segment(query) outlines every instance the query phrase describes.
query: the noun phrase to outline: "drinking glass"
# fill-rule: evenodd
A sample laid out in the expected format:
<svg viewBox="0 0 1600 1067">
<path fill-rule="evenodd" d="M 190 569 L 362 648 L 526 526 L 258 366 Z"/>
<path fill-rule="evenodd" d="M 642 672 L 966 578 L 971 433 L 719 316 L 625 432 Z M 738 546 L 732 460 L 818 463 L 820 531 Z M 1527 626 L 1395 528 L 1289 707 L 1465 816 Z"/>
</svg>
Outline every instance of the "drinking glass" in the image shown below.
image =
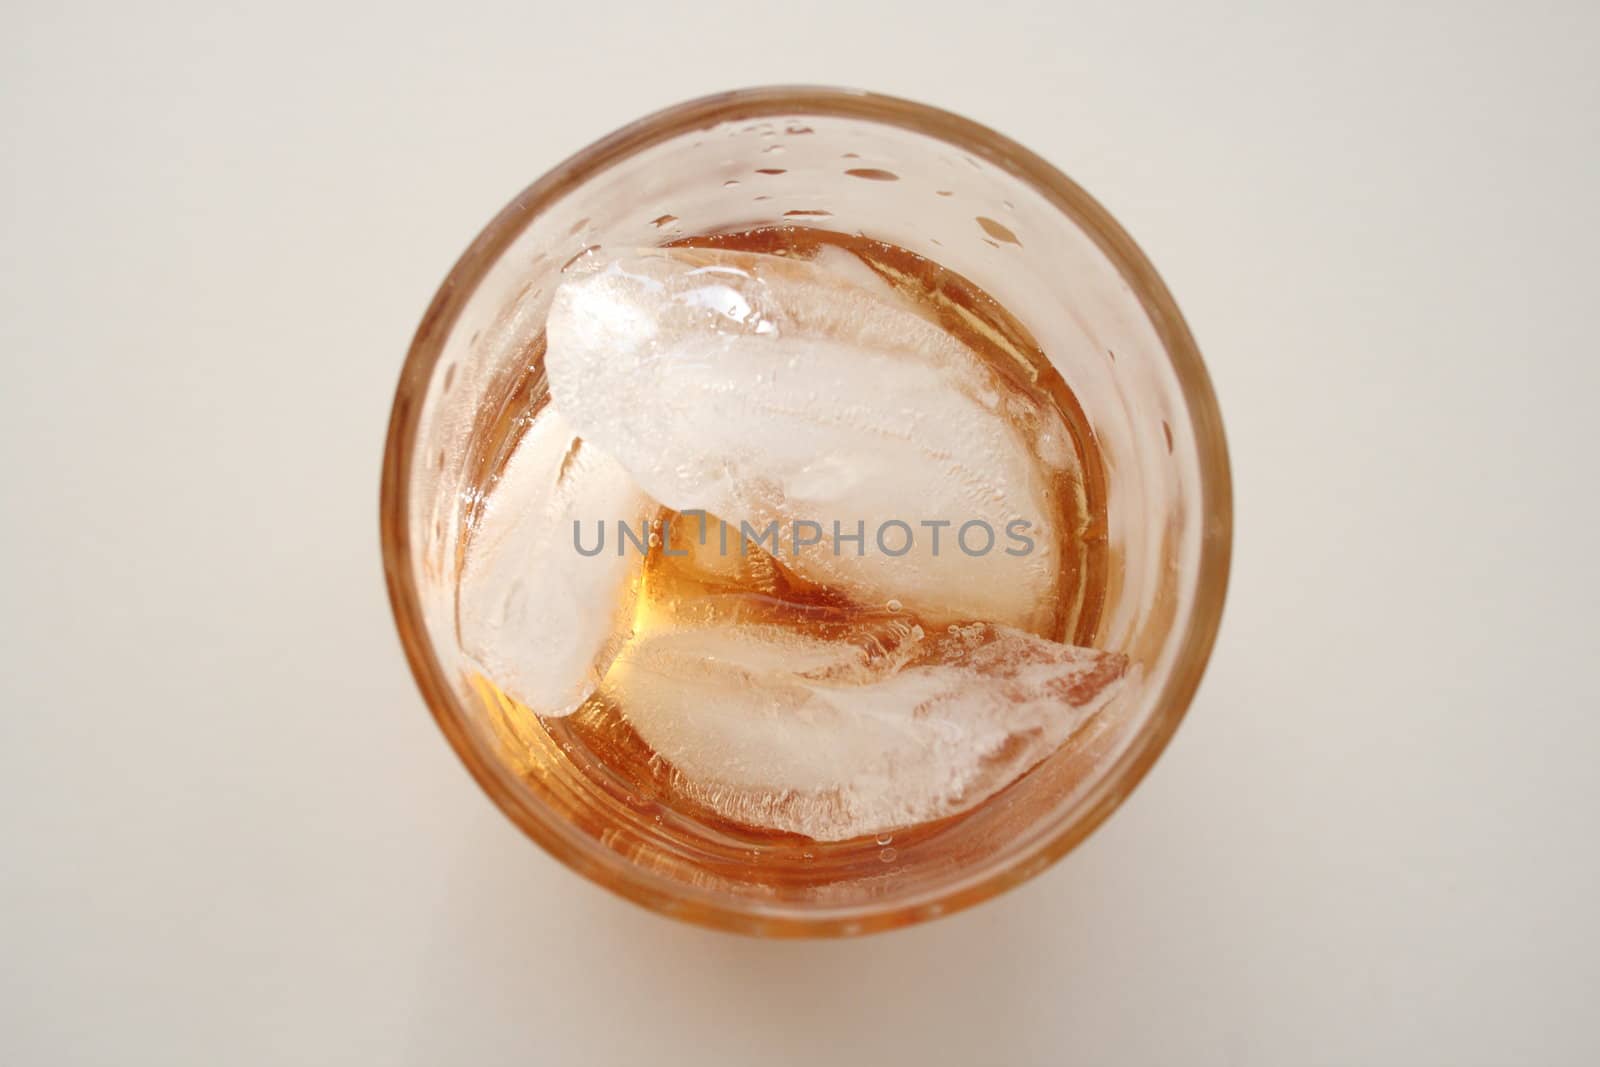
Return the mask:
<svg viewBox="0 0 1600 1067">
<path fill-rule="evenodd" d="M 1217 404 L 1195 343 L 1157 273 L 1121 227 L 1075 183 L 1026 148 L 978 124 L 928 106 L 863 92 L 799 87 L 740 90 L 680 104 L 634 122 L 575 154 L 519 194 L 476 238 L 445 279 L 415 334 L 396 392 L 382 473 L 381 534 L 388 587 L 401 639 L 424 698 L 451 745 L 492 800 L 535 841 L 587 878 L 661 913 L 728 930 L 771 936 L 847 935 L 910 924 L 977 903 L 1037 873 L 1084 839 L 1139 782 L 1168 742 L 1195 692 L 1219 625 L 1229 563 L 1232 512 L 1229 468 Z M 1127 653 L 1135 665 L 1128 693 L 1045 761 L 997 796 L 957 819 L 848 847 L 806 850 L 804 842 L 745 840 L 664 817 L 653 799 L 585 774 L 541 720 L 473 684 L 457 636 L 455 595 L 463 538 L 494 427 L 542 403 L 543 377 L 537 371 L 544 320 L 563 268 L 589 249 L 647 247 L 694 235 L 787 224 L 864 235 L 922 254 L 979 286 L 1021 322 L 1075 393 L 1094 432 L 1104 469 L 1087 473 L 1106 502 L 1099 614 L 1086 643 Z"/>
</svg>

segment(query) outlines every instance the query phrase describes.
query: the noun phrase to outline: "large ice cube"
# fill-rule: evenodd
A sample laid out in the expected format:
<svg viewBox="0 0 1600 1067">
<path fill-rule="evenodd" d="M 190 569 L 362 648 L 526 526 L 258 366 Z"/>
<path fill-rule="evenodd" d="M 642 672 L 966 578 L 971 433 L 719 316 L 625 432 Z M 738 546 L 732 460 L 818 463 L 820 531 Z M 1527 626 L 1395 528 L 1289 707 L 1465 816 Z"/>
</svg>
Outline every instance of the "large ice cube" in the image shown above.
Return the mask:
<svg viewBox="0 0 1600 1067">
<path fill-rule="evenodd" d="M 700 509 L 760 532 L 775 520 L 786 547 L 779 560 L 802 578 L 830 586 L 862 603 L 900 601 L 930 618 L 985 619 L 1036 631 L 1050 625 L 1061 553 L 1046 473 L 1011 416 L 1023 401 L 948 332 L 870 288 L 838 278 L 823 266 L 771 256 L 698 249 L 658 249 L 633 253 L 572 277 L 556 293 L 548 322 L 547 371 L 556 402 L 582 435 L 611 453 L 650 495 L 676 510 Z M 819 524 L 801 531 L 801 540 L 822 533 L 823 542 L 799 549 L 793 536 L 796 520 Z M 865 545 L 833 540 L 835 526 L 845 537 L 864 532 Z M 966 551 L 957 536 L 967 523 Z"/>
<path fill-rule="evenodd" d="M 599 553 L 588 557 L 575 548 L 573 522 L 582 522 L 583 548 L 593 550 L 601 523 L 614 536 L 618 520 L 638 531 L 659 509 L 611 457 L 581 441 L 560 413 L 547 407 L 526 432 L 485 501 L 481 516 L 468 541 L 459 588 L 458 615 L 462 648 L 497 685 L 541 715 L 566 715 L 591 695 L 619 645 L 626 637 L 644 555 L 632 549 L 620 554 L 610 539 Z"/>
<path fill-rule="evenodd" d="M 920 627 L 880 622 L 876 631 L 851 640 L 822 641 L 775 626 L 684 626 L 642 633 L 616 657 L 603 685 L 644 740 L 678 771 L 684 791 L 729 819 L 827 841 L 848 839 L 959 813 L 980 803 L 1053 751 L 1120 690 L 1128 661 L 1122 655 L 1058 644 L 1009 627 L 975 624 L 925 636 Z"/>
</svg>

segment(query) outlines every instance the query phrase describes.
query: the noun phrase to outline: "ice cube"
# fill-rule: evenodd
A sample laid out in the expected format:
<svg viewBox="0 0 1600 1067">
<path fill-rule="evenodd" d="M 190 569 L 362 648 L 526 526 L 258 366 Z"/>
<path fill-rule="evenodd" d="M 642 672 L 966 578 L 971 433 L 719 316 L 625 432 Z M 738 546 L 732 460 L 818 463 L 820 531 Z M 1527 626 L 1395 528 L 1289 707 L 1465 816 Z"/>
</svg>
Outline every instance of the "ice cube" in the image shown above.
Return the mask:
<svg viewBox="0 0 1600 1067">
<path fill-rule="evenodd" d="M 534 711 L 547 715 L 568 714 L 592 694 L 621 641 L 626 639 L 644 553 L 631 550 L 619 554 L 610 539 L 596 555 L 583 555 L 574 544 L 574 521 L 581 523 L 583 550 L 593 550 L 601 523 L 611 536 L 619 519 L 638 531 L 659 509 L 614 459 L 578 438 L 570 424 L 553 408 L 546 408 L 528 429 L 486 499 L 480 519 L 468 540 L 457 596 L 461 646 L 491 680 Z"/>
<path fill-rule="evenodd" d="M 1052 618 L 1061 557 L 1047 472 L 1006 412 L 1018 400 L 972 352 L 941 328 L 874 291 L 835 277 L 822 265 L 772 256 L 701 249 L 657 249 L 628 254 L 570 278 L 556 293 L 548 321 L 547 371 L 556 402 L 582 435 L 614 455 L 648 494 L 675 510 L 703 509 L 739 528 L 765 533 L 773 522 L 785 548 L 778 559 L 796 574 L 868 604 L 896 599 L 931 619 L 987 619 L 1024 629 L 1043 630 Z M 820 530 L 822 543 L 800 547 Z"/>
<path fill-rule="evenodd" d="M 1128 660 L 1119 654 L 1063 645 L 1009 627 L 975 624 L 926 635 L 919 626 L 880 622 L 875 632 L 854 640 L 821 640 L 775 626 L 681 626 L 641 633 L 616 657 L 603 687 L 647 744 L 676 769 L 684 792 L 734 821 L 826 841 L 844 840 L 956 814 L 982 802 L 1049 754 L 1120 691 Z"/>
</svg>

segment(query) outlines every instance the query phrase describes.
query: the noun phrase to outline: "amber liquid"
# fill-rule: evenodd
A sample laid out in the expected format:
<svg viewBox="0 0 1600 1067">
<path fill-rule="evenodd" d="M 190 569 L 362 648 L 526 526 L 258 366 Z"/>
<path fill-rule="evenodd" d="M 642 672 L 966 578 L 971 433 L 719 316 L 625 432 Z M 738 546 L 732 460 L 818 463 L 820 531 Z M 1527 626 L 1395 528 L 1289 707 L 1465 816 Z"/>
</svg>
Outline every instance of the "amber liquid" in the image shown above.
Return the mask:
<svg viewBox="0 0 1600 1067">
<path fill-rule="evenodd" d="M 945 831 L 974 812 L 873 837 L 828 843 L 730 821 L 695 799 L 695 790 L 646 744 L 602 690 L 571 716 L 551 720 L 537 716 L 479 674 L 470 678 L 506 764 L 571 806 L 580 829 L 614 837 L 615 848 L 662 853 L 709 871 L 781 888 L 857 878 L 925 850 Z M 981 289 L 923 256 L 870 239 L 799 227 L 778 227 L 685 238 L 674 243 L 812 259 L 828 245 L 849 253 L 979 356 L 1003 384 L 1061 417 L 1076 454 L 1077 470 L 1059 473 L 1047 491 L 1055 527 L 1061 534 L 1061 572 L 1051 620 L 1039 635 L 1074 644 L 1092 644 L 1106 595 L 1105 469 L 1087 419 L 1071 390 L 1019 322 Z M 916 619 L 882 605 L 862 606 L 825 587 L 801 580 L 761 549 L 748 543 L 712 566 L 694 549 L 702 532 L 699 519 L 662 511 L 645 561 L 641 611 L 719 613 L 722 618 L 781 623 L 824 637 L 866 633 L 888 644 Z M 541 336 L 502 391 L 504 401 L 482 415 L 475 447 L 477 501 L 487 496 L 520 438 L 548 401 Z M 688 557 L 670 556 L 661 550 L 663 539 L 677 550 L 690 546 Z M 979 807 L 1003 801 L 1005 790 Z M 632 829 L 618 835 L 618 822 Z"/>
</svg>

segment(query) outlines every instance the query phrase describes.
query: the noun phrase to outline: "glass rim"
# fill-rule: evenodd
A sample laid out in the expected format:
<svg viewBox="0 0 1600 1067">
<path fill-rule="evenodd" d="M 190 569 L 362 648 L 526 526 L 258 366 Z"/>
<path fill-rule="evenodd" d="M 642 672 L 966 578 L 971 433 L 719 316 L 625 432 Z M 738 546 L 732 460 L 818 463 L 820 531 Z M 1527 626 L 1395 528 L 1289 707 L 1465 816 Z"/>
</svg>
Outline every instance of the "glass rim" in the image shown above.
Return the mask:
<svg viewBox="0 0 1600 1067">
<path fill-rule="evenodd" d="M 424 700 L 449 743 L 483 791 L 524 833 L 567 866 L 611 891 L 658 912 L 709 927 L 763 936 L 839 936 L 888 929 L 973 906 L 1036 875 L 1069 852 L 1103 822 L 1141 781 L 1174 735 L 1198 688 L 1219 629 L 1231 560 L 1232 488 L 1226 443 L 1211 379 L 1180 311 L 1149 260 L 1107 210 L 1060 170 L 1020 144 L 974 121 L 934 107 L 867 91 L 816 86 L 771 86 L 723 92 L 679 103 L 635 120 L 565 159 L 517 195 L 476 237 L 445 277 L 415 332 L 396 387 L 382 466 L 379 517 L 385 579 L 402 646 Z M 485 756 L 469 734 L 453 688 L 428 638 L 414 575 L 409 518 L 409 482 L 422 403 L 442 348 L 463 306 L 501 254 L 541 212 L 584 181 L 621 159 L 680 135 L 726 122 L 801 114 L 868 120 L 936 138 L 986 161 L 1027 184 L 1083 229 L 1129 285 L 1154 328 L 1175 376 L 1194 433 L 1199 473 L 1200 546 L 1192 610 L 1180 638 L 1174 666 L 1147 719 L 1114 762 L 1091 785 L 1065 824 L 983 877 L 936 893 L 933 902 L 896 903 L 862 914 L 771 914 L 769 902 L 733 899 L 685 901 L 689 889 L 653 875 L 619 855 L 613 865 L 583 851 L 530 813 L 502 766 Z"/>
</svg>

